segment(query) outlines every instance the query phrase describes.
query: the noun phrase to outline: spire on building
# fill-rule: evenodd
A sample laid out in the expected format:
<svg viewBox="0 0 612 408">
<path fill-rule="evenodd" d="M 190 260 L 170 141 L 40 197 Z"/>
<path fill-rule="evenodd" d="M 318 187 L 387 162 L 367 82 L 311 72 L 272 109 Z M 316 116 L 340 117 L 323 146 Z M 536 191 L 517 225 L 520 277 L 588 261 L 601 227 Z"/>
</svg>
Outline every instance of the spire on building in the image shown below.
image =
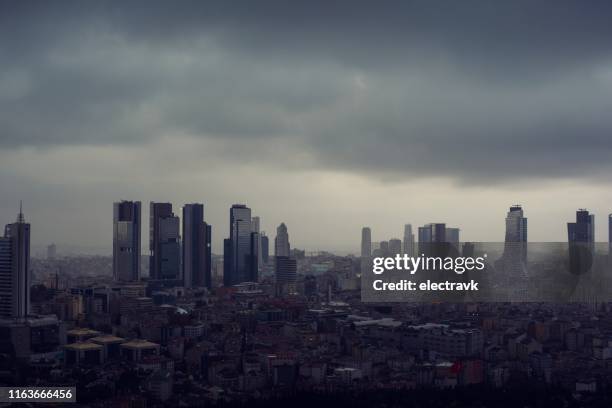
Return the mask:
<svg viewBox="0 0 612 408">
<path fill-rule="evenodd" d="M 22 200 L 20 200 L 19 209 L 19 213 L 17 218 L 17 222 L 20 223 L 25 223 L 25 220 L 22 209 Z"/>
</svg>

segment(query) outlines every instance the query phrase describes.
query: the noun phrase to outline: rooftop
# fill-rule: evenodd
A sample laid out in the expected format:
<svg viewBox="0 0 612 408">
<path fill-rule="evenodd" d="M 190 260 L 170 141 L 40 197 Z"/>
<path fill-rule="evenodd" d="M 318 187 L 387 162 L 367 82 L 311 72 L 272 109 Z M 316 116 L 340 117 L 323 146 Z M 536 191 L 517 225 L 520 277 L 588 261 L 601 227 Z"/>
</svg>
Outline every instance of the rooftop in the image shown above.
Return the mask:
<svg viewBox="0 0 612 408">
<path fill-rule="evenodd" d="M 99 344 L 116 343 L 120 342 L 124 342 L 127 341 L 123 338 L 111 335 L 101 335 L 103 336 L 98 336 L 90 339 L 91 342 L 94 342 Z"/>
<path fill-rule="evenodd" d="M 67 345 L 63 346 L 67 349 L 78 351 L 78 350 L 82 351 L 91 350 L 101 350 L 102 346 L 101 345 L 89 342 L 77 342 L 79 343 L 74 343 Z"/>
<path fill-rule="evenodd" d="M 68 331 L 66 335 L 79 336 L 93 335 L 97 335 L 101 334 L 100 332 L 87 328 L 75 328 L 73 329 Z"/>
<path fill-rule="evenodd" d="M 137 340 L 132 340 L 121 344 L 122 349 L 123 348 L 138 348 L 142 349 L 151 348 L 155 348 L 159 347 L 159 345 L 155 343 L 142 339 L 135 339 Z"/>
</svg>

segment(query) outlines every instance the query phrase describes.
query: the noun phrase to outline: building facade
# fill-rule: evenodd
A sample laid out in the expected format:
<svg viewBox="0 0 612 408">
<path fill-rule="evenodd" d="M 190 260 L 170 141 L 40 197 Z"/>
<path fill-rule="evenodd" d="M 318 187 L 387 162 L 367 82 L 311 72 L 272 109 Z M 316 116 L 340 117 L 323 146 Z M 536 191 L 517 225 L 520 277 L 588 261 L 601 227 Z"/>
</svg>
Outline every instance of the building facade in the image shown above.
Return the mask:
<svg viewBox="0 0 612 408">
<path fill-rule="evenodd" d="M 141 250 L 141 201 L 120 201 L 113 204 L 113 277 L 116 282 L 131 282 L 140 280 Z"/>
<path fill-rule="evenodd" d="M 179 219 L 172 211 L 172 203 L 160 203 L 150 202 L 150 223 L 149 227 L 150 231 L 150 261 L 149 270 L 151 280 L 160 281 L 179 281 L 181 278 L 181 271 L 180 230 Z"/>
<path fill-rule="evenodd" d="M 211 288 L 211 277 L 212 263 L 211 242 L 212 228 L 204 220 L 204 208 L 203 204 L 194 203 L 192 204 L 186 204 L 183 208 L 182 220 L 183 230 L 182 261 L 183 279 L 185 287 L 204 287 Z"/>
<path fill-rule="evenodd" d="M 30 288 L 32 281 L 30 262 L 30 224 L 25 222 L 21 208 L 16 222 L 5 226 L 4 238 L 0 238 L 0 317 L 19 319 L 25 319 L 30 313 Z"/>
</svg>

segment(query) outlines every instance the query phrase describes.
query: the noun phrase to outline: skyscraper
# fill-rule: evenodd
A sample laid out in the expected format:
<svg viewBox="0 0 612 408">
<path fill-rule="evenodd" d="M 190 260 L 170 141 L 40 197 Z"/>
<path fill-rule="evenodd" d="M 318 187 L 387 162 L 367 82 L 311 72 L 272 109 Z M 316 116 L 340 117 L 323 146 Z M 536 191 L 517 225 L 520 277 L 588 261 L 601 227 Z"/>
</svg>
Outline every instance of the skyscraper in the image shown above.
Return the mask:
<svg viewBox="0 0 612 408">
<path fill-rule="evenodd" d="M 172 211 L 172 203 L 160 203 L 150 202 L 150 246 L 150 279 L 158 281 L 173 281 L 179 283 L 181 271 L 180 264 L 181 253 L 180 248 L 180 235 L 179 231 L 180 227 L 179 219 Z"/>
<path fill-rule="evenodd" d="M 267 265 L 269 258 L 269 239 L 265 233 L 266 232 L 261 232 L 260 238 L 261 248 L 262 263 Z"/>
<path fill-rule="evenodd" d="M 446 224 L 442 223 L 431 223 L 418 228 L 418 234 L 419 242 L 430 243 L 437 243 L 446 242 Z"/>
<path fill-rule="evenodd" d="M 32 280 L 30 266 L 30 224 L 25 221 L 21 208 L 16 222 L 5 226 L 4 238 L 0 238 L 0 316 L 8 318 L 24 318 L 30 313 L 30 288 Z"/>
<path fill-rule="evenodd" d="M 403 249 L 403 253 L 409 256 L 414 256 L 414 245 L 415 237 L 413 232 L 412 231 L 412 225 L 410 224 L 405 224 L 404 228 Z"/>
<path fill-rule="evenodd" d="M 389 241 L 382 241 L 379 243 L 379 247 L 380 253 L 378 256 L 390 256 L 389 245 Z"/>
<path fill-rule="evenodd" d="M 275 258 L 276 266 L 276 280 L 277 294 L 280 295 L 292 294 L 296 292 L 297 270 L 297 263 L 296 259 L 286 256 L 278 256 Z"/>
<path fill-rule="evenodd" d="M 183 259 L 182 263 L 184 287 L 204 287 L 211 288 L 212 253 L 211 252 L 211 226 L 204 221 L 204 208 L 203 204 L 193 203 L 195 204 L 186 204 L 183 208 L 182 220 L 183 230 L 183 242 L 182 249 Z"/>
<path fill-rule="evenodd" d="M 594 240 L 594 215 L 589 213 L 586 209 L 579 209 L 576 213 L 576 221 L 567 224 L 568 232 L 569 258 L 569 268 L 570 272 L 576 275 L 580 275 L 586 273 L 591 270 L 593 260 Z"/>
<path fill-rule="evenodd" d="M 297 278 L 297 262 L 294 258 L 290 257 L 291 252 L 290 247 L 289 236 L 286 224 L 282 223 L 277 227 L 277 234 L 275 238 L 275 270 L 277 294 L 280 295 L 295 293 L 295 286 Z"/>
<path fill-rule="evenodd" d="M 363 227 L 362 229 L 361 248 L 361 256 L 363 257 L 367 257 L 371 256 L 372 249 L 371 234 L 371 229 L 368 227 Z"/>
<path fill-rule="evenodd" d="M 418 233 L 419 243 L 418 241 L 419 254 L 424 254 L 432 256 L 446 256 L 451 255 L 450 250 L 454 248 L 454 251 L 458 252 L 460 236 L 459 238 L 460 229 L 447 227 L 445 223 L 430 223 L 418 228 Z M 451 245 L 440 245 L 438 244 L 453 244 Z"/>
<path fill-rule="evenodd" d="M 402 242 L 401 240 L 396 238 L 391 238 L 388 243 L 389 247 L 389 254 L 390 256 L 394 256 L 402 253 Z"/>
<path fill-rule="evenodd" d="M 418 238 L 419 254 L 428 253 L 433 249 L 431 244 L 446 242 L 446 225 L 443 223 L 430 223 L 418 228 Z"/>
<path fill-rule="evenodd" d="M 579 209 L 576 213 L 576 222 L 571 222 L 567 224 L 568 232 L 568 242 L 594 243 L 594 214 L 589 214 L 589 211 L 585 209 Z"/>
<path fill-rule="evenodd" d="M 277 228 L 277 234 L 275 240 L 275 257 L 290 257 L 290 250 L 289 237 L 285 223 L 281 223 Z"/>
<path fill-rule="evenodd" d="M 447 227 L 445 233 L 445 242 L 450 243 L 457 245 L 459 244 L 460 240 L 460 230 L 459 228 L 455 228 Z"/>
<path fill-rule="evenodd" d="M 527 219 L 524 215 L 522 207 L 519 205 L 512 205 L 507 213 L 506 222 L 505 242 L 527 242 Z"/>
<path fill-rule="evenodd" d="M 116 282 L 131 282 L 140 280 L 141 248 L 141 201 L 120 201 L 113 204 L 113 277 Z"/>
<path fill-rule="evenodd" d="M 229 286 L 244 282 L 254 282 L 258 281 L 257 255 L 253 251 L 258 246 L 252 241 L 257 239 L 258 235 L 252 231 L 251 209 L 243 204 L 234 204 L 230 209 L 230 235 L 228 239 L 224 240 L 224 285 Z"/>
<path fill-rule="evenodd" d="M 256 242 L 254 243 L 257 249 L 256 255 L 257 255 L 258 264 L 258 268 L 261 268 L 263 264 L 262 253 L 261 241 L 260 222 L 260 217 L 258 216 L 254 216 L 256 217 L 252 217 L 252 232 L 253 232 L 257 233 Z"/>
<path fill-rule="evenodd" d="M 527 259 L 527 243 L 528 239 L 527 230 L 527 219 L 524 215 L 522 207 L 519 205 L 512 205 L 509 210 L 505 221 L 506 225 L 505 236 L 505 246 L 504 252 L 506 257 L 513 257 L 525 263 Z"/>
</svg>

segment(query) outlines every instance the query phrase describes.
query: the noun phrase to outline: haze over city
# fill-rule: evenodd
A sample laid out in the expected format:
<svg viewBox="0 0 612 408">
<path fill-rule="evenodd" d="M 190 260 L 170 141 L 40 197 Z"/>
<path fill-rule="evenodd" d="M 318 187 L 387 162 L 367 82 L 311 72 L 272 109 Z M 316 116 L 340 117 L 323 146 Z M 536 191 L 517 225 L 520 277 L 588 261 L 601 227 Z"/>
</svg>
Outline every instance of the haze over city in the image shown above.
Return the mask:
<svg viewBox="0 0 612 408">
<path fill-rule="evenodd" d="M 503 241 L 505 212 L 511 204 L 521 203 L 530 222 L 530 241 L 565 241 L 567 222 L 572 220 L 576 209 L 584 207 L 596 215 L 596 241 L 607 241 L 606 217 L 612 210 L 612 142 L 609 116 L 612 100 L 610 5 L 602 2 L 585 9 L 580 3 L 530 2 L 499 4 L 478 1 L 440 6 L 427 2 L 399 2 L 390 7 L 371 8 L 371 3 L 273 2 L 218 4 L 196 2 L 185 7 L 153 2 L 41 5 L 15 4 L 0 14 L 0 210 L 5 224 L 13 221 L 21 198 L 32 226 L 32 246 L 39 249 L 54 241 L 61 248 L 111 254 L 112 202 L 120 200 L 171 201 L 177 209 L 189 202 L 204 202 L 207 221 L 213 226 L 213 252 L 220 253 L 228 230 L 228 209 L 234 203 L 246 203 L 262 221 L 261 229 L 271 234 L 280 222 L 288 224 L 294 247 L 358 253 L 361 226 L 371 226 L 374 241 L 401 236 L 404 223 L 443 222 L 461 228 L 462 240 Z M 148 228 L 145 211 L 142 231 Z"/>
</svg>

